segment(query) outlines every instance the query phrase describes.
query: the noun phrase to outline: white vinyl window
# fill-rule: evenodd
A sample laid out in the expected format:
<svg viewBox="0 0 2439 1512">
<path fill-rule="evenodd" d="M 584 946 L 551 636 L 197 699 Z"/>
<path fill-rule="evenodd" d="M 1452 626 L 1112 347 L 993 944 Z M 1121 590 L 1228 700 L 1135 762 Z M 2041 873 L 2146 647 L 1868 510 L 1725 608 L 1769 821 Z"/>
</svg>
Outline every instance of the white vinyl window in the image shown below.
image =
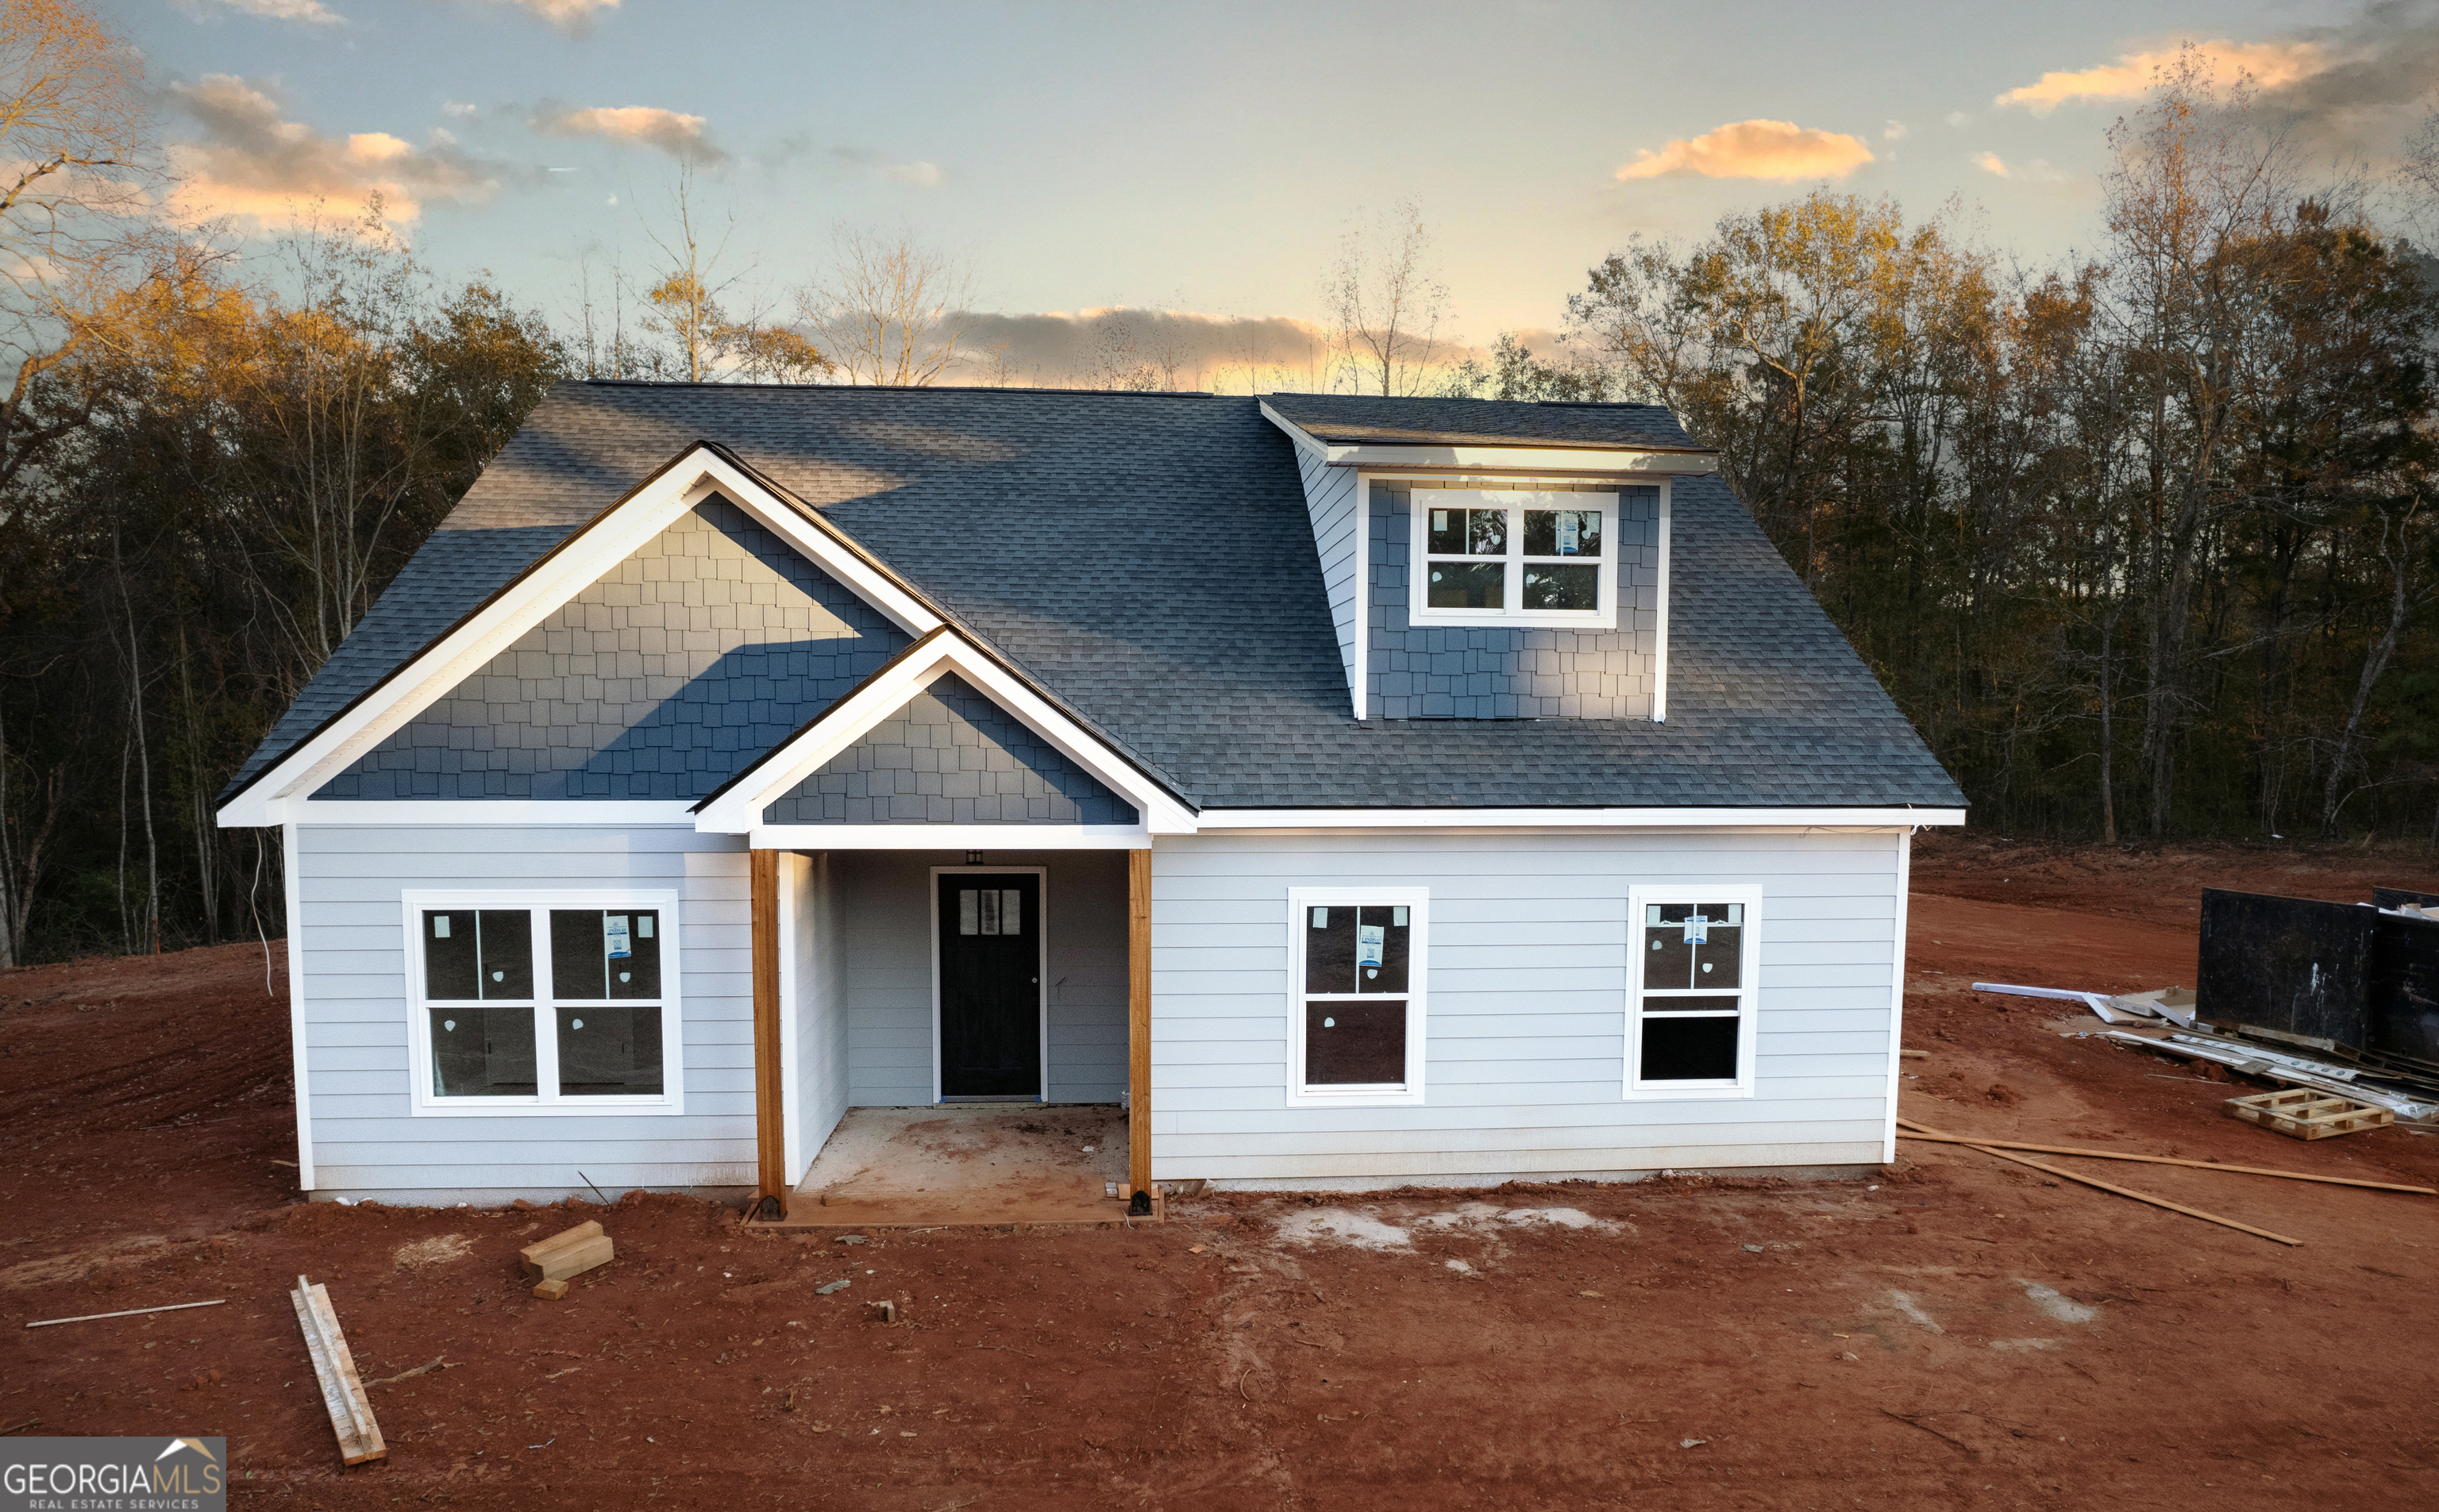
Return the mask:
<svg viewBox="0 0 2439 1512">
<path fill-rule="evenodd" d="M 542 895 L 408 893 L 405 898 L 414 1111 L 418 1113 L 671 1112 L 682 1112 L 676 898 L 669 895 L 618 893 Z"/>
<path fill-rule="evenodd" d="M 1629 1002 L 1626 1094 L 1629 1098 L 1748 1096 L 1754 1093 L 1761 897 L 1759 888 L 1700 883 L 1680 887 L 1637 887 L 1629 893 L 1628 977 Z"/>
<path fill-rule="evenodd" d="M 1423 1102 L 1424 1028 L 1426 1024 L 1428 892 L 1422 889 L 1372 888 L 1368 889 L 1291 889 L 1289 894 L 1289 1024 L 1291 1103 L 1336 1106 Z"/>
<path fill-rule="evenodd" d="M 1416 489 L 1412 493 L 1414 552 L 1410 615 L 1415 622 L 1560 626 L 1614 624 L 1617 594 L 1617 493 Z"/>
</svg>

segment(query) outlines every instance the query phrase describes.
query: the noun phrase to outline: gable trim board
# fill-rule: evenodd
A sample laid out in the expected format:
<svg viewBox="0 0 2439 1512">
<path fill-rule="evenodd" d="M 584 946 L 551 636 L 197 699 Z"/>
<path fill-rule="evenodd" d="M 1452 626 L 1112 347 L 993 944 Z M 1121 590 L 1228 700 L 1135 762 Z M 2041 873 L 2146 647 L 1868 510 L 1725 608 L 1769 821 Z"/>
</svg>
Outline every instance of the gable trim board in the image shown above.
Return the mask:
<svg viewBox="0 0 2439 1512">
<path fill-rule="evenodd" d="M 1708 448 L 1673 448 L 1655 444 L 1594 448 L 1523 443 L 1512 446 L 1386 444 L 1378 442 L 1331 443 L 1312 435 L 1266 402 L 1260 404 L 1261 415 L 1329 467 L 1451 469 L 1610 473 L 1710 473 L 1718 471 L 1718 454 Z"/>
<path fill-rule="evenodd" d="M 997 831 L 997 848 L 1034 843 L 1027 837 L 1046 831 L 1105 829 L 1134 837 L 1192 833 L 1197 825 L 1191 809 L 980 646 L 945 624 L 935 627 L 873 674 L 862 686 L 817 714 L 793 737 L 745 768 L 697 806 L 696 827 L 704 832 L 764 835 L 783 828 L 829 838 L 846 830 L 902 829 L 935 838 L 949 828 Z M 761 817 L 766 808 L 904 707 L 920 691 L 952 671 L 1100 782 L 1133 805 L 1143 821 L 1140 827 L 979 826 L 766 826 Z M 935 849 L 945 842 L 932 837 L 926 846 Z"/>
<path fill-rule="evenodd" d="M 590 520 L 414 656 L 409 657 L 302 740 L 222 799 L 217 809 L 221 827 L 279 824 L 311 793 L 367 754 L 704 499 L 725 497 L 911 635 L 923 636 L 945 623 L 937 609 L 810 509 L 782 495 L 718 446 L 699 440 Z"/>
</svg>

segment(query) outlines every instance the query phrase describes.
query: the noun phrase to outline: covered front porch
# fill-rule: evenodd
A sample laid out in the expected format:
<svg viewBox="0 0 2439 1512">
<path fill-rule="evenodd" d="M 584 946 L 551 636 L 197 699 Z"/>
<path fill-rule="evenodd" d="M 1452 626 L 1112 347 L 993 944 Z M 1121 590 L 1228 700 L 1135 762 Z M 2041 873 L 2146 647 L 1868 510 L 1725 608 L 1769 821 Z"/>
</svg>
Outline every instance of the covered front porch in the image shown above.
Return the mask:
<svg viewBox="0 0 2439 1512">
<path fill-rule="evenodd" d="M 757 1178 L 752 1221 L 793 1228 L 920 1223 L 1097 1222 L 1127 1217 L 1132 1192 L 1149 1192 L 1149 851 L 1070 845 L 1054 849 L 752 849 L 753 1049 Z"/>
</svg>

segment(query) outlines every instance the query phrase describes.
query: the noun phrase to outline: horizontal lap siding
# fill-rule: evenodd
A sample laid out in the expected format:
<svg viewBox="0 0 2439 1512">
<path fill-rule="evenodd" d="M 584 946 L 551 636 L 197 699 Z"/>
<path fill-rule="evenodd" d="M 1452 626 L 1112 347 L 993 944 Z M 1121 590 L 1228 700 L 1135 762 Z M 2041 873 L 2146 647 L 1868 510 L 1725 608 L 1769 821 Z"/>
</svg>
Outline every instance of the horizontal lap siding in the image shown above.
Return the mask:
<svg viewBox="0 0 2439 1512">
<path fill-rule="evenodd" d="M 755 1171 L 748 874 L 741 841 L 673 827 L 383 826 L 305 826 L 298 832 L 309 1104 L 315 1144 L 317 1190 L 436 1200 L 442 1194 L 580 1191 L 589 1180 L 606 1191 L 750 1184 Z M 678 1115 L 597 1113 L 419 1117 L 410 1114 L 407 963 L 401 898 L 409 888 L 552 893 L 632 885 L 678 894 L 685 1112 Z"/>
<path fill-rule="evenodd" d="M 1665 1166 L 1813 1165 L 1877 1162 L 1886 1115 L 1901 838 L 1896 832 L 1681 832 L 1533 836 L 1431 834 L 1193 837 L 1154 849 L 1152 1087 L 1155 1175 L 1167 1179 L 1320 1180 L 1647 1169 Z M 1290 1105 L 1286 894 L 1291 886 L 1360 887 L 1428 887 L 1431 898 L 1425 1103 L 1415 1107 L 1308 1108 Z M 1759 885 L 1763 892 L 1755 1095 L 1736 1098 L 1628 1101 L 1624 1096 L 1629 887 L 1670 882 Z"/>
<path fill-rule="evenodd" d="M 1355 473 L 1351 468 L 1331 468 L 1318 459 L 1306 447 L 1295 448 L 1331 616 L 1350 690 L 1357 685 L 1355 663 L 1358 639 L 1360 588 L 1358 567 Z"/>
<path fill-rule="evenodd" d="M 930 868 L 962 863 L 963 852 L 833 852 L 839 896 L 850 1103 L 860 1106 L 928 1105 L 934 1094 Z M 1049 1101 L 1115 1103 L 1126 1087 L 1126 886 L 1123 851 L 989 852 L 989 867 L 1044 865 L 1048 964 L 1046 979 Z"/>
</svg>

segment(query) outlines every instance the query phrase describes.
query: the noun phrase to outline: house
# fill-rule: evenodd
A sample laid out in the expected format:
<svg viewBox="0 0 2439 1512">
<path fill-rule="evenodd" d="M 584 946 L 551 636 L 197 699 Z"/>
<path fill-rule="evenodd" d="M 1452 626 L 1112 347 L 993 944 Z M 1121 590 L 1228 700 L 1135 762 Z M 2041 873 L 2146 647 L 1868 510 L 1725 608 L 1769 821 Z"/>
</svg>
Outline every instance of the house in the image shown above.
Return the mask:
<svg viewBox="0 0 2439 1512">
<path fill-rule="evenodd" d="M 1837 1171 L 1892 1159 L 1910 834 L 1964 818 L 1957 789 L 1671 415 L 1661 407 L 1306 396 L 572 382 L 558 385 L 312 683 L 221 798 L 219 822 L 284 831 L 301 1182 L 312 1194 L 436 1204 L 643 1187 L 786 1198 L 846 1108 L 980 1099 L 1127 1104 L 1132 1182 L 1352 1188 L 1690 1169 Z"/>
</svg>

